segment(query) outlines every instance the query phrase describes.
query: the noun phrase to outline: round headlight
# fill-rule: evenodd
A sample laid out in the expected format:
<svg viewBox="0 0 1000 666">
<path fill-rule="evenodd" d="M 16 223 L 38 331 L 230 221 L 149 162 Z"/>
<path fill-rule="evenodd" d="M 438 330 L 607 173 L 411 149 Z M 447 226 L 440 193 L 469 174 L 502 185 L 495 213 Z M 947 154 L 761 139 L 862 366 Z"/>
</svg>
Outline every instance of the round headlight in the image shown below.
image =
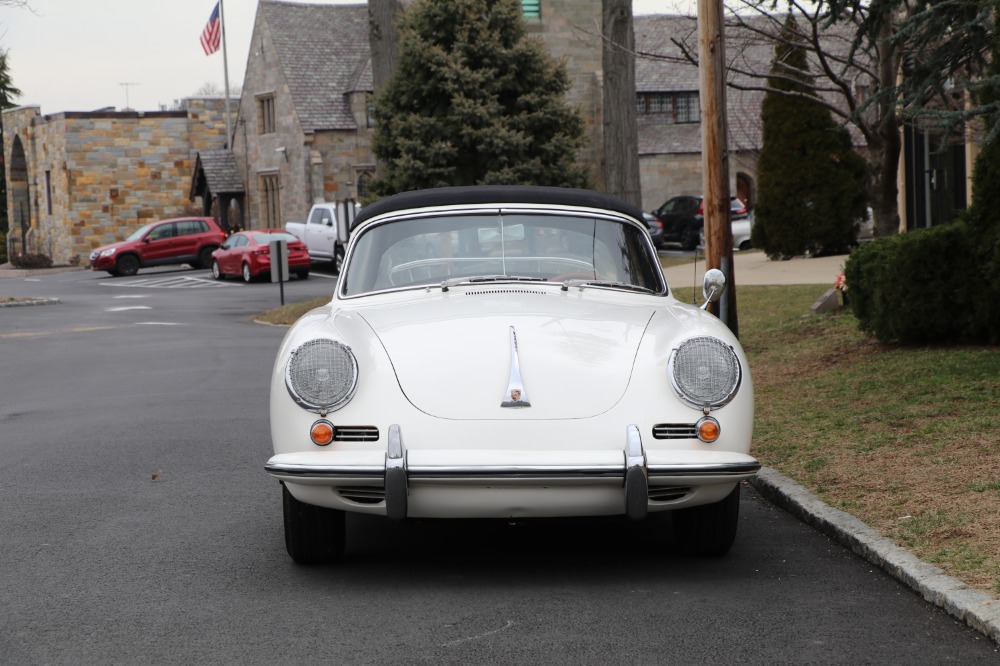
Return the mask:
<svg viewBox="0 0 1000 666">
<path fill-rule="evenodd" d="M 349 347 L 339 342 L 328 339 L 316 339 L 305 343 L 293 351 L 286 366 L 285 381 L 290 394 L 303 408 L 324 413 L 338 408 L 351 399 L 357 383 L 357 362 Z"/>
<path fill-rule="evenodd" d="M 696 337 L 684 341 L 672 352 L 668 365 L 668 371 L 672 385 L 680 398 L 694 407 L 714 409 L 725 405 L 733 398 L 741 382 L 741 366 L 733 348 L 717 338 L 711 337 Z"/>
</svg>

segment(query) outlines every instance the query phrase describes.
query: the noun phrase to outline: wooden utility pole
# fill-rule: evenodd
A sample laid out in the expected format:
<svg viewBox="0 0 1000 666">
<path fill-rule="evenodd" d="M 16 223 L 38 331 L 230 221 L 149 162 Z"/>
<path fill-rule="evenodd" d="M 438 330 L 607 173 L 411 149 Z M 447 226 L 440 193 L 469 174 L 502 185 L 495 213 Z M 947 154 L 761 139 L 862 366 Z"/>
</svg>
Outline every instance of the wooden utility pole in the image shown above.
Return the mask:
<svg viewBox="0 0 1000 666">
<path fill-rule="evenodd" d="M 730 223 L 730 198 L 726 106 L 726 73 L 723 7 L 722 0 L 698 0 L 700 97 L 701 105 L 704 224 L 706 248 L 706 267 L 721 269 L 726 277 L 727 288 L 720 302 L 711 306 L 713 312 L 738 336 L 735 270 L 733 263 L 732 233 Z"/>
</svg>

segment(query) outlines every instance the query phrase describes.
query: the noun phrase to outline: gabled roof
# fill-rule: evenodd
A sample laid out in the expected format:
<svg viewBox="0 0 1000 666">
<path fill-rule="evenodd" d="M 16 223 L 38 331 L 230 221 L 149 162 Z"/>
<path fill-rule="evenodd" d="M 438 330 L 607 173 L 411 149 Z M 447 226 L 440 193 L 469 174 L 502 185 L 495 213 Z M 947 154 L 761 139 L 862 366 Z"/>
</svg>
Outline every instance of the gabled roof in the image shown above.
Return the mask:
<svg viewBox="0 0 1000 666">
<path fill-rule="evenodd" d="M 195 166 L 191 197 L 200 196 L 203 192 L 201 185 L 207 183 L 207 191 L 213 195 L 245 192 L 234 155 L 230 150 L 199 151 Z"/>
<path fill-rule="evenodd" d="M 349 130 L 357 128 L 346 94 L 354 91 L 368 92 L 372 90 L 369 38 L 369 25 L 367 5 L 317 5 L 267 0 L 260 0 L 259 9 L 272 39 L 304 132 L 309 133 L 324 130 Z"/>
</svg>

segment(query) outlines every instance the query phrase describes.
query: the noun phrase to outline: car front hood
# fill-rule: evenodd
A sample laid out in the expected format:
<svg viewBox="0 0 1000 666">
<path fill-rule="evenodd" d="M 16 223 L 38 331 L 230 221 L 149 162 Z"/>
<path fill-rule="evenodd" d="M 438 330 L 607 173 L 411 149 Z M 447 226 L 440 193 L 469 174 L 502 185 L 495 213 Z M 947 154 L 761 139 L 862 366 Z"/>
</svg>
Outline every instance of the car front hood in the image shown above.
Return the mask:
<svg viewBox="0 0 1000 666">
<path fill-rule="evenodd" d="M 453 290 L 434 300 L 365 310 L 361 313 L 388 353 L 402 391 L 416 408 L 435 417 L 454 419 L 562 419 L 591 417 L 611 409 L 622 397 L 628 385 L 640 340 L 653 314 L 652 307 L 612 305 L 554 291 L 497 288 L 472 291 Z M 509 399 L 513 349 L 511 329 L 516 337 L 516 356 L 523 387 L 522 401 L 531 406 L 504 407 L 500 404 Z"/>
<path fill-rule="evenodd" d="M 91 250 L 91 254 L 96 253 L 100 253 L 109 250 L 113 249 L 117 252 L 126 247 L 127 243 L 123 241 L 120 242 L 104 245 Z"/>
</svg>

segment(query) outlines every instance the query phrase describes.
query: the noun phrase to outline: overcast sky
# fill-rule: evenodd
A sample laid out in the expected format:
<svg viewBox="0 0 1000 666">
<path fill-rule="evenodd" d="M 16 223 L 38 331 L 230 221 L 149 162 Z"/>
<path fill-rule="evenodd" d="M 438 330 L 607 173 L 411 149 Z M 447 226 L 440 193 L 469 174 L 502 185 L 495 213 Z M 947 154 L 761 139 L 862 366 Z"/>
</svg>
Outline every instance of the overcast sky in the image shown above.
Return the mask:
<svg viewBox="0 0 1000 666">
<path fill-rule="evenodd" d="M 210 56 L 204 55 L 198 40 L 214 7 L 216 0 L 28 0 L 31 10 L 0 5 L 0 47 L 8 52 L 8 65 L 13 84 L 23 92 L 16 104 L 40 106 L 43 114 L 114 107 L 149 111 L 172 107 L 175 101 L 194 94 L 209 82 L 223 89 L 224 67 L 222 49 Z M 258 0 L 223 0 L 230 85 L 241 87 Z M 675 13 L 677 0 L 634 0 L 634 14 Z M 317 4 L 351 3 L 347 0 L 313 0 Z"/>
</svg>

